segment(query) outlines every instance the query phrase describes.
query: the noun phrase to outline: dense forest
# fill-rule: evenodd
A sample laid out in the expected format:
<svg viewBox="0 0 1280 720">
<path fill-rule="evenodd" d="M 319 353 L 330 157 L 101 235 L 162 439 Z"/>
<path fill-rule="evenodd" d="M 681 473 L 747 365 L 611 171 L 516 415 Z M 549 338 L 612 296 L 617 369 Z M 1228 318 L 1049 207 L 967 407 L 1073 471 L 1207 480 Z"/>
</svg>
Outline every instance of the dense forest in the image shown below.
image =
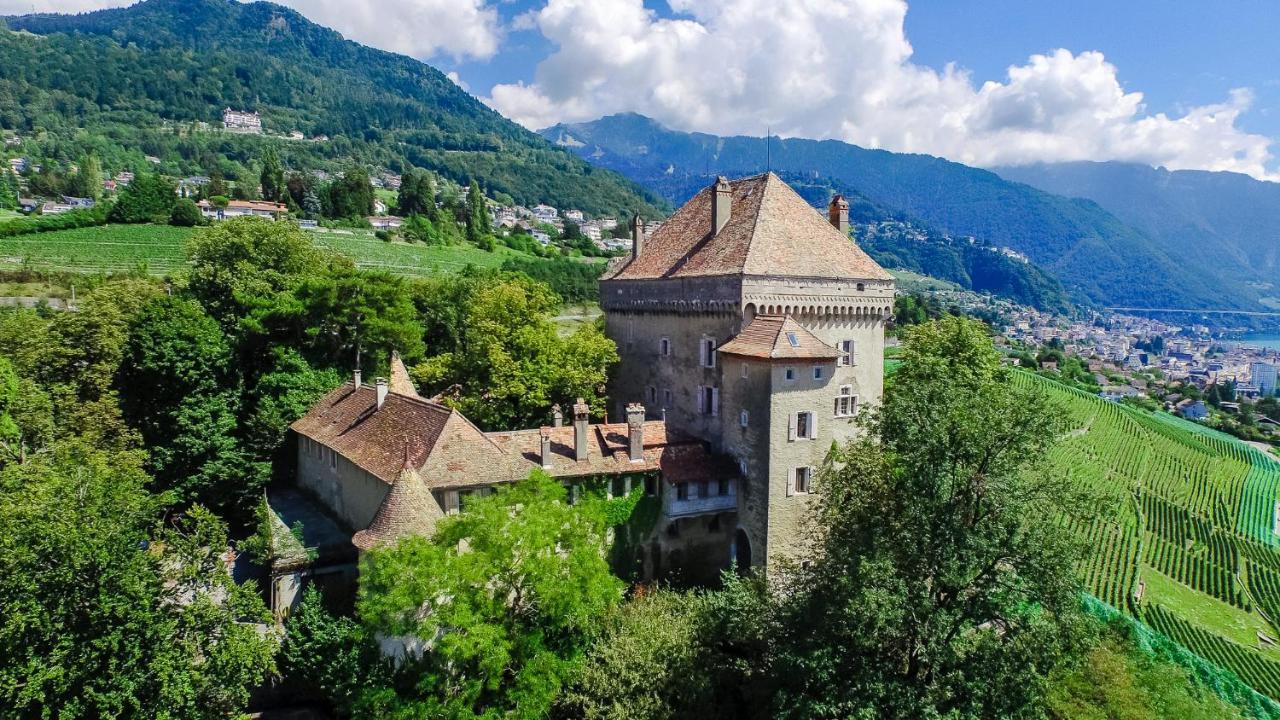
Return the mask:
<svg viewBox="0 0 1280 720">
<path fill-rule="evenodd" d="M 342 171 L 354 163 L 399 173 L 410 167 L 426 168 L 463 186 L 478 179 L 493 196 L 529 205 L 543 202 L 599 214 L 623 214 L 637 209 L 655 216 L 663 204 L 614 172 L 597 169 L 496 114 L 431 67 L 415 60 L 358 45 L 286 8 L 266 3 L 241 4 L 222 0 L 150 0 L 130 8 L 75 15 L 35 15 L 3 19 L 11 31 L 0 30 L 0 128 L 15 131 L 24 142 L 9 152 L 56 164 L 71 164 L 88 155 L 97 156 L 107 171 L 147 169 L 147 155 L 159 160 L 159 170 L 173 176 L 220 173 L 231 181 L 252 173 L 249 162 L 277 141 L 260 136 L 218 132 L 224 107 L 261 113 L 266 131 L 283 136 L 297 130 L 307 139 L 282 143 L 281 159 L 289 169 Z"/>
<path fill-rule="evenodd" d="M 803 177 L 848 195 L 858 194 L 906 218 L 956 238 L 970 236 L 988 244 L 1016 250 L 1058 279 L 1076 303 L 1112 306 L 1261 309 L 1258 292 L 1213 263 L 1198 263 L 1192 272 L 1157 239 L 1125 223 L 1092 201 L 1062 197 L 1003 179 L 994 173 L 933 157 L 866 149 L 834 140 L 820 141 L 792 138 L 727 137 L 672 131 L 643 116 L 626 113 L 587 123 L 554 126 L 540 132 L 605 168 L 616 169 L 677 205 L 699 190 L 716 174 L 741 175 L 771 170 Z M 1218 252 L 1212 247 L 1200 247 L 1202 256 Z"/>
</svg>

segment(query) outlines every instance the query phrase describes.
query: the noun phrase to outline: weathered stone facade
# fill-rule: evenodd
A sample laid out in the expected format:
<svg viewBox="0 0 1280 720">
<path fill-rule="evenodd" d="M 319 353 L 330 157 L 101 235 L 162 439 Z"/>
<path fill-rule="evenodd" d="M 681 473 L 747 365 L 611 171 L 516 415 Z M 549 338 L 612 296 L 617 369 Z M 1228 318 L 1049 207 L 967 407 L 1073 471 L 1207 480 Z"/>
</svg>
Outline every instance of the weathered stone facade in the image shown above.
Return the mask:
<svg viewBox="0 0 1280 720">
<path fill-rule="evenodd" d="M 884 324 L 892 311 L 894 284 L 891 277 L 866 257 L 839 229 L 848 216 L 838 197 L 832 202 L 830 225 L 772 174 L 730 183 L 721 180 L 688 203 L 624 265 L 612 268 L 600 285 L 607 334 L 616 341 L 622 359 L 611 380 L 610 395 L 617 408 L 640 400 L 672 427 L 707 441 L 714 451 L 734 457 L 742 473 L 732 553 L 756 566 L 787 555 L 801 560 L 805 549 L 804 519 L 809 506 L 812 477 L 833 444 L 853 438 L 855 411 L 878 402 L 883 393 Z M 795 341 L 777 349 L 735 340 L 757 321 L 771 327 L 777 342 Z M 805 340 L 781 331 L 783 318 L 799 324 Z M 814 256 L 797 260 L 788 254 L 808 251 Z M 753 339 L 770 329 L 754 326 Z"/>
</svg>

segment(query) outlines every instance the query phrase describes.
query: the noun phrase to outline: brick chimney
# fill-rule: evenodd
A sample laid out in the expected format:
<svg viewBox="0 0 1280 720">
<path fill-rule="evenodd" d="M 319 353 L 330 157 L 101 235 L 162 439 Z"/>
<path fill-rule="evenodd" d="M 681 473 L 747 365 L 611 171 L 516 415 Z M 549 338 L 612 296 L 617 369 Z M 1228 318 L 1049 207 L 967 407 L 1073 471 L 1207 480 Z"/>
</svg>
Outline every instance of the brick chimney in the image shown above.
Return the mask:
<svg viewBox="0 0 1280 720">
<path fill-rule="evenodd" d="M 573 408 L 574 444 L 575 460 L 585 460 L 587 456 L 587 440 L 589 408 L 583 398 L 578 398 Z"/>
<path fill-rule="evenodd" d="M 642 253 L 645 240 L 645 228 L 644 221 L 637 212 L 633 217 L 630 223 L 630 230 L 632 238 L 632 255 L 633 259 L 637 257 Z"/>
<path fill-rule="evenodd" d="M 552 407 L 552 411 L 553 427 L 562 427 L 564 418 L 563 413 L 559 404 L 554 404 Z"/>
<path fill-rule="evenodd" d="M 552 468 L 551 444 L 551 428 L 544 426 L 540 428 L 540 439 L 541 443 L 540 450 L 541 464 L 542 468 L 547 469 Z"/>
<path fill-rule="evenodd" d="M 844 235 L 848 236 L 849 230 L 849 204 L 842 195 L 836 193 L 833 197 L 829 205 L 829 219 L 831 224 Z"/>
<path fill-rule="evenodd" d="M 637 463 L 644 461 L 643 448 L 643 429 L 645 417 L 645 409 L 643 405 L 638 403 L 631 403 L 626 406 L 626 418 L 628 427 L 629 447 L 629 457 L 631 462 Z"/>
<path fill-rule="evenodd" d="M 732 190 L 725 176 L 718 176 L 713 187 L 712 220 L 712 234 L 718 234 L 731 217 Z"/>
<path fill-rule="evenodd" d="M 376 379 L 376 410 L 382 409 L 385 404 L 389 392 L 388 379 L 380 377 Z"/>
</svg>

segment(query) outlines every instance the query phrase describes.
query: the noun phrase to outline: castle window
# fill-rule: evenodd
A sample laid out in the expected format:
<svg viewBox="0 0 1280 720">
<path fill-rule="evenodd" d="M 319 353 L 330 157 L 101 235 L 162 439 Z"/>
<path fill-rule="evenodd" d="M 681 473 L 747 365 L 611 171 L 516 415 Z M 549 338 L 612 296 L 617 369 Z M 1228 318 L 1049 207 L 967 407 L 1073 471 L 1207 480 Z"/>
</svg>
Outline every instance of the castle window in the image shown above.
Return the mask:
<svg viewBox="0 0 1280 720">
<path fill-rule="evenodd" d="M 699 413 L 708 416 L 718 416 L 718 388 L 707 386 L 701 386 L 699 392 Z"/>
<path fill-rule="evenodd" d="M 788 439 L 792 441 L 799 439 L 815 439 L 817 435 L 816 430 L 815 414 L 809 410 L 804 412 L 792 413 L 789 417 L 789 435 Z"/>
<path fill-rule="evenodd" d="M 444 507 L 446 514 L 454 514 L 460 511 L 460 497 L 457 491 L 450 490 L 444 492 Z"/>
<path fill-rule="evenodd" d="M 819 365 L 815 365 L 813 368 L 813 380 L 822 380 L 824 375 L 823 367 Z"/>
<path fill-rule="evenodd" d="M 689 499 L 689 488 L 688 483 L 681 483 L 677 485 L 677 500 L 684 501 Z"/>
<path fill-rule="evenodd" d="M 663 407 L 668 408 L 672 407 L 672 391 L 666 388 L 663 392 Z"/>
<path fill-rule="evenodd" d="M 718 481 L 717 491 L 719 496 L 725 496 L 730 494 L 730 481 L 725 478 L 720 478 Z"/>
<path fill-rule="evenodd" d="M 713 338 L 705 337 L 700 341 L 700 366 L 713 369 L 716 365 L 716 356 L 715 341 Z"/>
<path fill-rule="evenodd" d="M 799 347 L 800 343 L 799 339 L 796 333 L 792 332 L 787 332 L 786 337 L 788 342 L 791 347 Z"/>
<path fill-rule="evenodd" d="M 706 498 L 710 496 L 709 487 L 709 482 L 705 480 L 699 482 L 698 491 L 698 498 Z"/>
<path fill-rule="evenodd" d="M 789 367 L 784 369 L 784 378 L 786 382 L 794 382 L 796 378 L 796 373 L 795 368 Z"/>
<path fill-rule="evenodd" d="M 739 422 L 741 427 L 745 428 L 748 427 L 749 415 L 748 411 L 744 409 L 740 411 Z"/>
<path fill-rule="evenodd" d="M 331 449 L 328 451 L 329 459 L 329 464 L 331 469 L 336 469 L 337 463 L 337 452 Z"/>
<path fill-rule="evenodd" d="M 865 284 L 863 283 L 857 283 L 856 285 L 856 289 L 859 293 L 865 291 Z"/>
<path fill-rule="evenodd" d="M 668 337 L 662 337 L 659 341 L 659 356 L 666 357 L 670 356 L 670 341 Z"/>
<path fill-rule="evenodd" d="M 657 400 L 657 391 L 656 387 L 652 386 L 647 386 L 647 401 L 651 407 L 656 404 Z"/>
<path fill-rule="evenodd" d="M 787 495 L 804 494 L 811 493 L 813 468 L 802 465 L 789 471 Z"/>
<path fill-rule="evenodd" d="M 842 340 L 839 344 L 839 349 L 841 354 L 838 360 L 839 366 L 851 366 L 856 365 L 855 344 L 854 340 Z"/>
<path fill-rule="evenodd" d="M 834 417 L 851 417 L 857 414 L 857 398 L 853 394 L 851 385 L 840 386 L 839 393 L 834 400 Z"/>
</svg>

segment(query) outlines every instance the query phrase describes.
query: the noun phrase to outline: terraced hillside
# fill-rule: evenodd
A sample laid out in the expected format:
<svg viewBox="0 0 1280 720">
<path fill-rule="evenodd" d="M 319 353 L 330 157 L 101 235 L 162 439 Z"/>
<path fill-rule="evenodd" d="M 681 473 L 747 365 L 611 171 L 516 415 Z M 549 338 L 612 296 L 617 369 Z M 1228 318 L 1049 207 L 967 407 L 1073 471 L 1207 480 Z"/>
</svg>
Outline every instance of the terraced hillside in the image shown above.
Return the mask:
<svg viewBox="0 0 1280 720">
<path fill-rule="evenodd" d="M 1280 700 L 1280 570 L 1280 537 L 1274 533 L 1275 510 L 1280 481 L 1280 465 L 1254 448 L 1232 438 L 1164 414 L 1151 414 L 1118 405 L 1025 372 L 1018 372 L 1016 382 L 1025 386 L 1040 384 L 1058 400 L 1071 427 L 1051 454 L 1052 469 L 1096 492 L 1099 504 L 1065 520 L 1089 538 L 1093 552 L 1082 569 L 1089 592 L 1114 607 L 1137 617 L 1199 655 L 1231 671 L 1264 694 Z"/>
</svg>

